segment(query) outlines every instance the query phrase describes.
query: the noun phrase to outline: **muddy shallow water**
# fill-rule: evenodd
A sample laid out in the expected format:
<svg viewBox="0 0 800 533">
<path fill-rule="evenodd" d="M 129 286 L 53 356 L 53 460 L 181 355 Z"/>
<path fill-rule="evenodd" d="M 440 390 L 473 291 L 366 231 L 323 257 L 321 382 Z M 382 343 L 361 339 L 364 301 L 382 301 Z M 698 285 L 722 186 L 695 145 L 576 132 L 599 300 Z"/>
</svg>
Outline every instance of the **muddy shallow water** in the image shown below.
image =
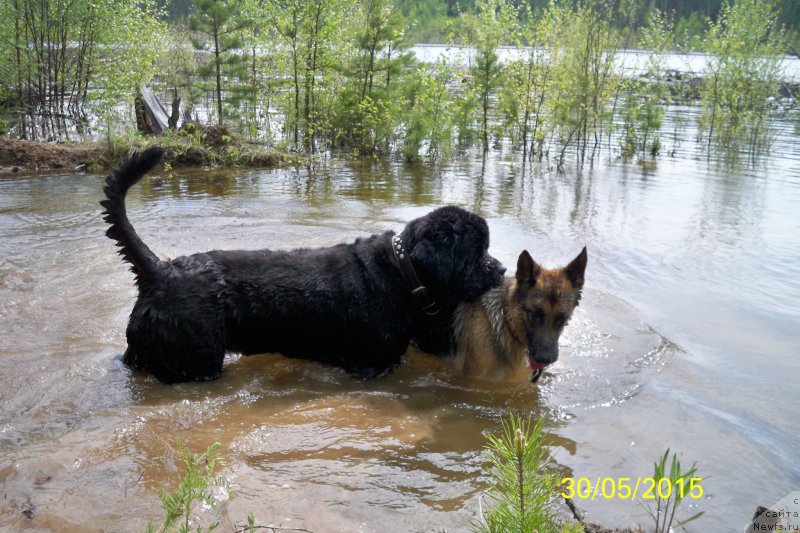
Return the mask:
<svg viewBox="0 0 800 533">
<path fill-rule="evenodd" d="M 668 446 L 699 466 L 705 494 L 684 515 L 706 510 L 696 530 L 718 531 L 740 529 L 757 505 L 769 505 L 800 486 L 797 419 L 800 277 L 800 155 L 790 129 L 778 141 L 779 154 L 757 166 L 731 169 L 689 155 L 645 165 L 612 162 L 564 175 L 521 168 L 516 154 L 501 151 L 485 161 L 471 154 L 437 167 L 332 159 L 312 169 L 221 172 L 161 172 L 130 191 L 129 214 L 140 235 L 159 254 L 171 257 L 214 248 L 287 248 L 324 246 L 393 228 L 443 203 L 456 203 L 486 215 L 492 234 L 491 252 L 511 268 L 524 247 L 546 266 L 565 264 L 586 244 L 590 252 L 585 298 L 562 338 L 562 357 L 535 387 L 526 382 L 466 381 L 440 360 L 411 351 L 403 365 L 388 377 L 361 382 L 336 369 L 274 355 L 228 358 L 223 377 L 215 382 L 169 386 L 127 370 L 118 359 L 125 346 L 124 329 L 135 294 L 131 277 L 106 238 L 99 211 L 102 177 L 76 174 L 0 178 L 0 529 L 141 531 L 148 521 L 158 525 L 161 514 L 155 488 L 173 486 L 178 476 L 177 438 L 197 453 L 218 440 L 236 496 L 221 512 L 225 528 L 253 513 L 259 523 L 328 531 L 463 531 L 478 516 L 484 479 L 483 439 L 510 410 L 545 417 L 554 459 L 565 475 L 620 478 L 651 475 L 653 462 Z M 576 501 L 592 521 L 616 526 L 650 523 L 637 501 Z"/>
</svg>

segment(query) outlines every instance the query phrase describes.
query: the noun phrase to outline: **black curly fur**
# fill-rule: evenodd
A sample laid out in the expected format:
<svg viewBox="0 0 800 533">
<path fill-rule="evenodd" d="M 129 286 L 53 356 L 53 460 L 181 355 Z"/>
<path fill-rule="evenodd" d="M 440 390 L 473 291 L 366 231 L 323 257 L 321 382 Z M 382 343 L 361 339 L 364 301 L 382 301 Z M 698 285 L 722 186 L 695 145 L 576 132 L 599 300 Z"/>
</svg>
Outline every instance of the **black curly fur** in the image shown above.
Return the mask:
<svg viewBox="0 0 800 533">
<path fill-rule="evenodd" d="M 436 317 L 429 317 L 421 310 L 403 278 L 391 248 L 392 231 L 327 248 L 286 251 L 209 251 L 162 262 L 138 237 L 125 213 L 125 195 L 128 189 L 160 161 L 162 150 L 152 149 L 134 155 L 116 169 L 106 182 L 105 219 L 111 225 L 106 234 L 121 247 L 120 253 L 131 265 L 140 291 L 128 322 L 125 364 L 151 373 L 164 382 L 215 379 L 221 372 L 225 352 L 238 352 L 246 355 L 271 352 L 329 363 L 366 377 L 381 375 L 398 364 L 412 337 L 421 339 L 434 338 L 451 323 L 458 302 L 473 299 L 502 281 L 503 267 L 487 253 L 489 243 L 488 228 L 482 217 L 453 206 L 443 207 L 410 222 L 401 234 L 419 278 L 442 309 Z"/>
</svg>

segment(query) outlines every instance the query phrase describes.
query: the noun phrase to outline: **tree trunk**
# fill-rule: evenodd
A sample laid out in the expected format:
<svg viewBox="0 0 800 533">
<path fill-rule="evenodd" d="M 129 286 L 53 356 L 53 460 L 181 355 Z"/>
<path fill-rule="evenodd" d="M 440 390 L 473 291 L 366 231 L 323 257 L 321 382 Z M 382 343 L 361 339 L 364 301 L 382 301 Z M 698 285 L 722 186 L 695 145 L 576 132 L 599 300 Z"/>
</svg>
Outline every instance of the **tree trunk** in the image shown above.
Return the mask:
<svg viewBox="0 0 800 533">
<path fill-rule="evenodd" d="M 173 89 L 173 98 L 171 108 L 171 114 L 168 120 L 168 128 L 173 131 L 176 129 L 180 114 L 179 112 L 181 99 L 178 95 L 177 87 Z"/>
<path fill-rule="evenodd" d="M 215 59 L 216 81 L 216 94 L 218 118 L 218 124 L 223 125 L 223 115 L 221 91 L 221 61 L 220 56 L 221 54 L 219 46 L 219 27 L 214 27 L 214 51 Z"/>
</svg>

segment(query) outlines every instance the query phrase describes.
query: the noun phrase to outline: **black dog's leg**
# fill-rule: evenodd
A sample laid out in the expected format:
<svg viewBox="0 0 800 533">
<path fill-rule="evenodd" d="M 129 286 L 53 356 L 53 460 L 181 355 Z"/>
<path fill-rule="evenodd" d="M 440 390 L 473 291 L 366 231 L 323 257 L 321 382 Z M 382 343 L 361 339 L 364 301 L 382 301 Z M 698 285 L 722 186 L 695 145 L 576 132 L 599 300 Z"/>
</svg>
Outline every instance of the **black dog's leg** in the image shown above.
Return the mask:
<svg viewBox="0 0 800 533">
<path fill-rule="evenodd" d="M 168 384 L 189 381 L 203 381 L 216 379 L 221 375 L 225 351 L 221 348 L 215 349 L 209 346 L 191 345 L 184 343 L 179 347 L 165 345 L 153 347 L 147 354 L 147 362 L 143 362 L 143 358 L 140 354 L 129 347 L 124 356 L 124 362 L 131 368 L 150 372 L 161 381 Z M 179 359 L 174 356 L 177 352 L 189 356 Z"/>
<path fill-rule="evenodd" d="M 200 312 L 185 312 L 169 314 L 160 314 L 147 308 L 140 300 L 134 307 L 127 333 L 128 347 L 123 360 L 129 367 L 150 372 L 163 382 L 170 383 L 189 381 L 201 381 L 215 379 L 221 374 L 225 353 L 224 330 L 221 326 L 221 317 Z"/>
</svg>

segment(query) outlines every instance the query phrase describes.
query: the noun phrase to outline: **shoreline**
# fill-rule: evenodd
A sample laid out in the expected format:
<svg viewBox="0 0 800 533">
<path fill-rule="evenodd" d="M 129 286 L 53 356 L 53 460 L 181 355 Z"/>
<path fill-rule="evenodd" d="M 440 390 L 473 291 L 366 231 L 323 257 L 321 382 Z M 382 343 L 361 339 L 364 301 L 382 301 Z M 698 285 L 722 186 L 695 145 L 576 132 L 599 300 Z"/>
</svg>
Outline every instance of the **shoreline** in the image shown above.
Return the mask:
<svg viewBox="0 0 800 533">
<path fill-rule="evenodd" d="M 124 145 L 111 145 L 95 141 L 67 142 L 32 141 L 0 136 L 0 176 L 58 170 L 102 173 L 110 170 L 123 158 L 132 152 L 154 145 L 160 145 L 165 149 L 164 163 L 174 168 L 202 167 L 269 168 L 285 165 L 296 165 L 306 162 L 308 158 L 298 154 L 247 143 L 231 137 L 226 128 L 204 128 L 197 138 L 185 135 L 160 136 L 144 137 L 141 142 Z"/>
</svg>

